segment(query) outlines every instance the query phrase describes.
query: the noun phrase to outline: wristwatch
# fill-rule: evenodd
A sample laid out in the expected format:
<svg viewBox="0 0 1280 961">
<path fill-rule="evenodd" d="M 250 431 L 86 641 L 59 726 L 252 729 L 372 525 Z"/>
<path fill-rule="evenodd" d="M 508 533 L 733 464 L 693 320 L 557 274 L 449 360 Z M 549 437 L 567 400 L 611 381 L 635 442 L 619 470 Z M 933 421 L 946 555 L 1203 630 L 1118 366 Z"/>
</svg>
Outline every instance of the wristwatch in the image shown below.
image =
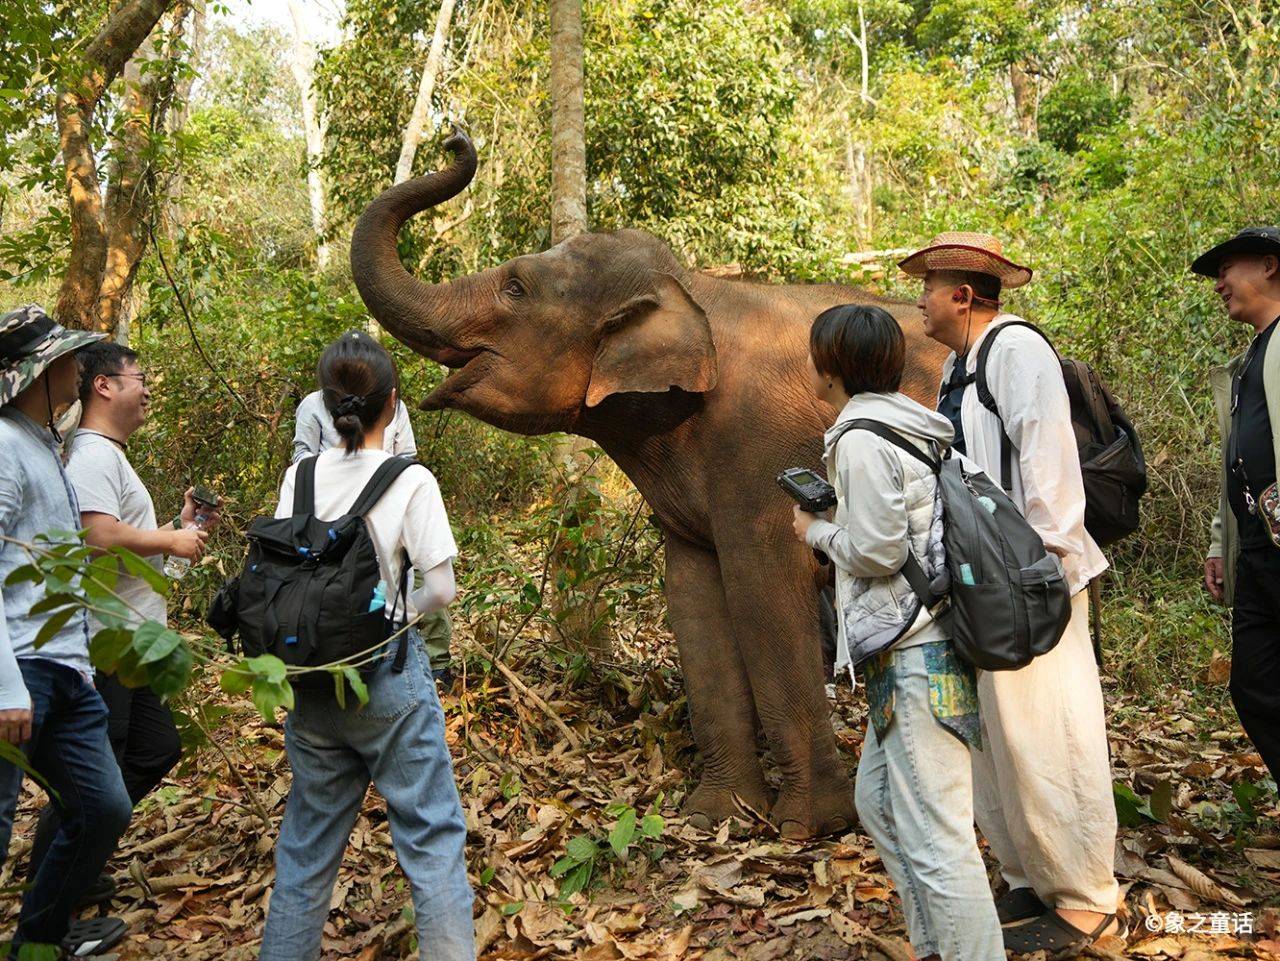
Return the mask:
<svg viewBox="0 0 1280 961">
<path fill-rule="evenodd" d="M 172 520 L 172 527 L 176 530 L 181 530 L 183 527 L 181 516 L 180 514 L 174 516 Z"/>
</svg>

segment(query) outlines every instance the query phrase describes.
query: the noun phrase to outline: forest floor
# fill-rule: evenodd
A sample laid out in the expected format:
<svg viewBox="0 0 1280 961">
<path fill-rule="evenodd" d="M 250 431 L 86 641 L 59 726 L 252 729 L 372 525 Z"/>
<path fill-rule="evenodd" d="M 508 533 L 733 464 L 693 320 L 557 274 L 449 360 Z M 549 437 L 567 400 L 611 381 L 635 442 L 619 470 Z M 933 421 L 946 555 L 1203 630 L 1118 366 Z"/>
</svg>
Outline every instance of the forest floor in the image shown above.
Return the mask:
<svg viewBox="0 0 1280 961">
<path fill-rule="evenodd" d="M 448 735 L 469 828 L 468 859 L 477 896 L 477 938 L 482 959 L 704 959 L 911 959 L 896 898 L 870 840 L 858 833 L 814 843 L 785 842 L 750 812 L 709 834 L 683 822 L 675 813 L 691 781 L 692 748 L 669 644 L 658 641 L 639 659 L 573 685 L 541 655 L 518 659 L 530 644 L 508 654 L 507 671 L 463 678 L 444 699 Z M 1195 960 L 1210 956 L 1280 958 L 1280 814 L 1261 765 L 1225 704 L 1223 663 L 1216 661 L 1192 691 L 1171 688 L 1144 700 L 1107 691 L 1115 780 L 1137 790 L 1120 802 L 1123 826 L 1115 857 L 1132 934 L 1099 942 L 1092 956 Z M 206 744 L 137 812 L 112 866 L 121 888 L 109 911 L 129 921 L 133 934 L 116 952 L 120 961 L 161 958 L 246 960 L 255 956 L 273 879 L 272 850 L 290 781 L 280 729 L 263 723 L 248 701 L 229 703 L 209 680 L 196 688 L 200 701 L 229 707 L 205 711 L 218 744 Z M 324 959 L 416 958 L 409 895 L 393 854 L 383 802 L 370 790 L 343 862 L 326 931 Z M 861 696 L 840 685 L 832 702 L 837 735 L 852 770 L 866 721 Z M 576 834 L 596 839 L 567 848 L 585 856 L 557 870 L 591 861 L 592 887 L 562 902 L 552 869 Z M 21 801 L 14 841 L 0 887 L 9 885 L 25 857 L 42 794 L 29 786 Z M 633 818 L 624 808 L 665 819 L 641 822 L 653 837 L 616 826 Z M 10 930 L 18 909 L 13 898 L 0 911 L 0 924 Z M 606 844 L 611 829 L 624 859 Z"/>
</svg>

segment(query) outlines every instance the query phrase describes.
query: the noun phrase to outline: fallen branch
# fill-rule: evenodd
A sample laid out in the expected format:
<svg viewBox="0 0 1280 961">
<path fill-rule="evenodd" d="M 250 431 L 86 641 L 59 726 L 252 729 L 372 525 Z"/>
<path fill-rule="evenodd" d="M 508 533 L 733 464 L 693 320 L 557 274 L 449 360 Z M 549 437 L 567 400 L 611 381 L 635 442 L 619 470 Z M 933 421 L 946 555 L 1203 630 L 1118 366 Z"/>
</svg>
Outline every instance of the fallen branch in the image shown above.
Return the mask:
<svg viewBox="0 0 1280 961">
<path fill-rule="evenodd" d="M 478 646 L 470 637 L 461 637 L 463 646 L 470 649 L 479 656 L 490 661 L 509 683 L 520 693 L 526 697 L 547 716 L 574 749 L 580 748 L 582 742 L 580 736 L 570 729 L 556 711 L 544 700 L 527 686 L 501 659 Z"/>
</svg>

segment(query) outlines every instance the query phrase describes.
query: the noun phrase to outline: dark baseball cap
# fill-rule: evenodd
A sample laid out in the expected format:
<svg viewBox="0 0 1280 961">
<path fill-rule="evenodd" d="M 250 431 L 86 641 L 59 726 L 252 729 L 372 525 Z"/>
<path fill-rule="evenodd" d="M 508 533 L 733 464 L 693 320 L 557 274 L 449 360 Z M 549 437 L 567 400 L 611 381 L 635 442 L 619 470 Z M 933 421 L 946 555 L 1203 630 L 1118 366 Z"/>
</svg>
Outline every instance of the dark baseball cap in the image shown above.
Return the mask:
<svg viewBox="0 0 1280 961">
<path fill-rule="evenodd" d="M 1280 227 L 1272 226 L 1247 227 L 1228 240 L 1218 244 L 1199 256 L 1191 265 L 1191 271 L 1206 277 L 1216 278 L 1221 261 L 1227 257 L 1238 254 L 1273 254 L 1280 257 Z"/>
</svg>

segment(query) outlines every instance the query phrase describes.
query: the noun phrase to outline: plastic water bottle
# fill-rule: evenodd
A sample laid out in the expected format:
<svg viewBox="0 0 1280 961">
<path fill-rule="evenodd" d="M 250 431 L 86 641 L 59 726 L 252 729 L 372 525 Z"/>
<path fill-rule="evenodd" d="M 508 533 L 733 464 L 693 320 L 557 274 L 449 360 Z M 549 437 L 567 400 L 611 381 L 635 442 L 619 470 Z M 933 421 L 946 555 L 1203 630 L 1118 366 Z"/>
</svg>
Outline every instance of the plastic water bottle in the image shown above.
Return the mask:
<svg viewBox="0 0 1280 961">
<path fill-rule="evenodd" d="M 385 609 L 386 589 L 385 581 L 380 580 L 374 590 L 369 607 L 369 612 Z"/>
<path fill-rule="evenodd" d="M 166 576 L 175 579 L 182 579 L 190 569 L 192 563 L 189 559 L 174 555 L 166 556 L 166 561 L 163 569 Z M 197 510 L 192 523 L 184 525 L 184 529 L 203 529 L 208 515 L 202 511 Z"/>
</svg>

